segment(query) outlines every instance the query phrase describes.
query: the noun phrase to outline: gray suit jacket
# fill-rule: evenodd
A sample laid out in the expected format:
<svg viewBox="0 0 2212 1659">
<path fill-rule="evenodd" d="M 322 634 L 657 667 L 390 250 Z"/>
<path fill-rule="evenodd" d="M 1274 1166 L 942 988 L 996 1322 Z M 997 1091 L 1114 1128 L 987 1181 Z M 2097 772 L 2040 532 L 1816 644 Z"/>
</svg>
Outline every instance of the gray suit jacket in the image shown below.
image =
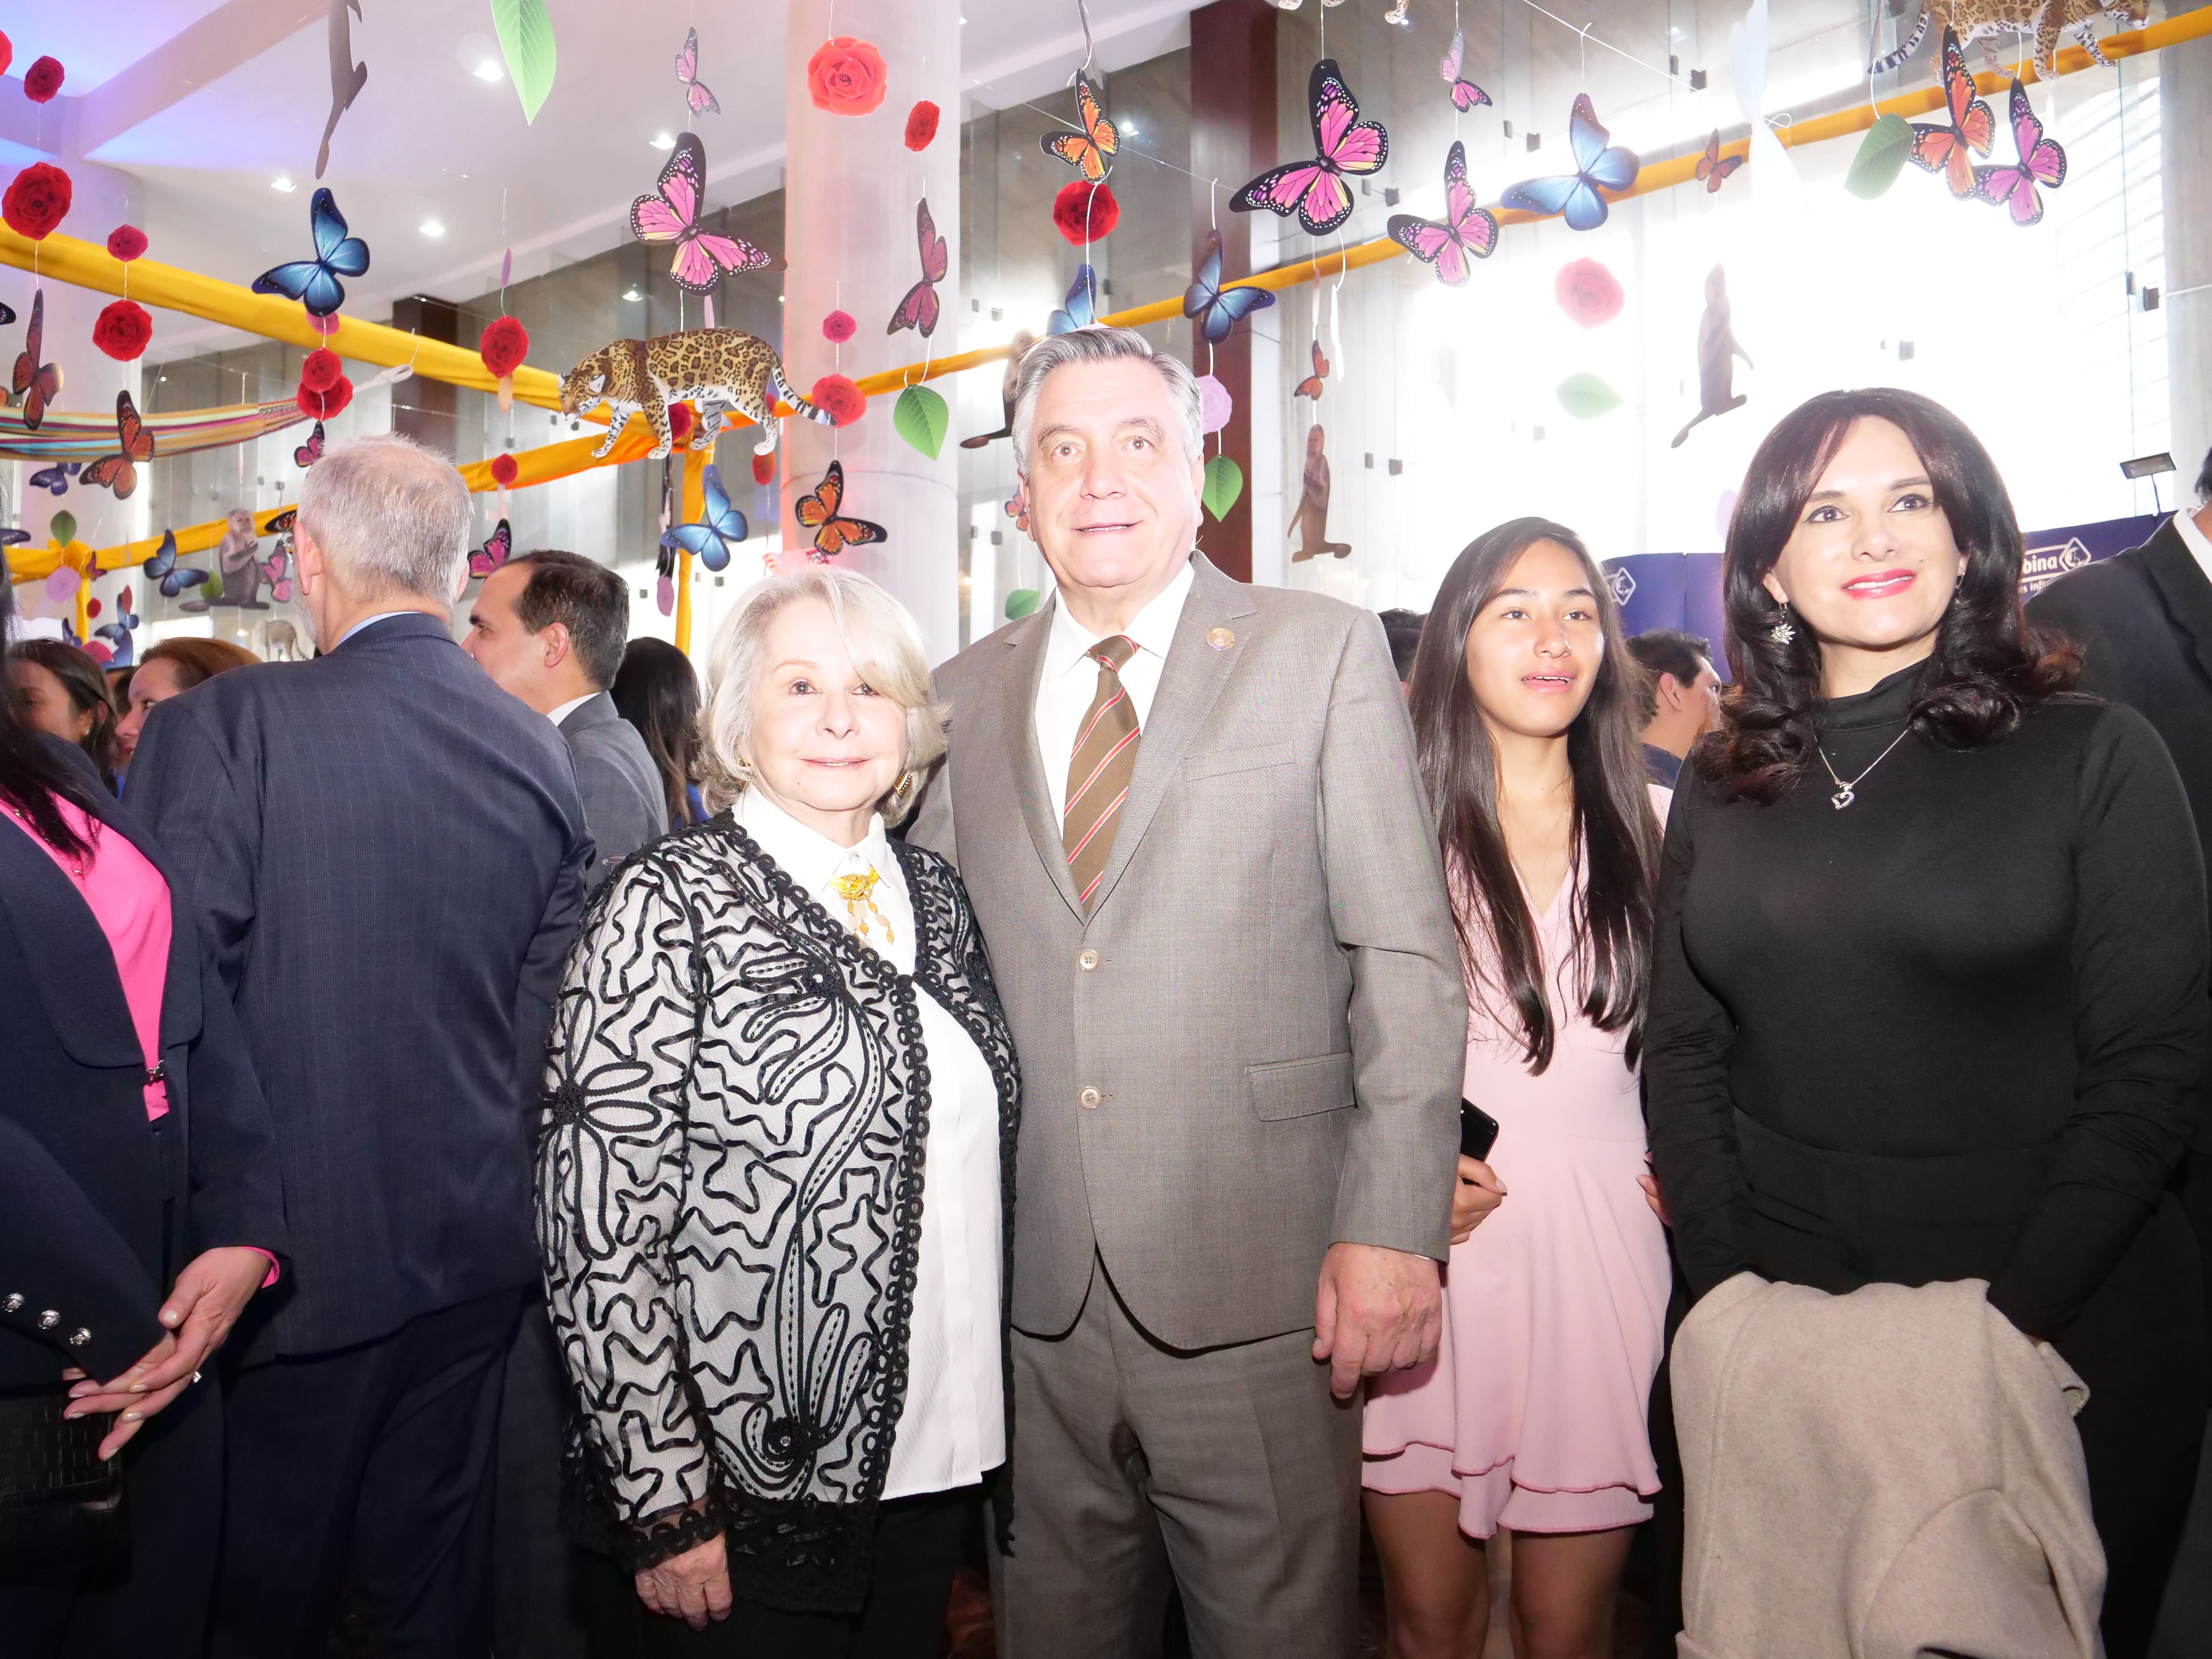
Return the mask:
<svg viewBox="0 0 2212 1659">
<path fill-rule="evenodd" d="M 1311 1326 L 1321 1258 L 1339 1240 L 1445 1256 L 1467 1024 L 1458 951 L 1406 710 L 1380 623 L 1370 614 L 1315 594 L 1237 584 L 1200 558 L 1141 741 L 1134 776 L 1091 915 L 1082 915 L 1068 877 L 1035 734 L 1034 702 L 1053 615 L 1050 605 L 974 645 L 940 669 L 937 686 L 951 708 L 951 751 L 926 788 L 909 838 L 955 860 L 981 926 L 1025 1079 L 1012 1267 L 1012 1322 L 1027 1333 L 1056 1335 L 1078 1318 L 1097 1255 L 1144 1328 L 1178 1349 L 1249 1341 Z"/>
<path fill-rule="evenodd" d="M 639 732 L 620 715 L 610 695 L 603 691 L 570 712 L 557 728 L 573 756 L 586 823 L 598 852 L 588 878 L 592 890 L 630 854 L 666 831 L 666 812 L 659 776 Z"/>
</svg>

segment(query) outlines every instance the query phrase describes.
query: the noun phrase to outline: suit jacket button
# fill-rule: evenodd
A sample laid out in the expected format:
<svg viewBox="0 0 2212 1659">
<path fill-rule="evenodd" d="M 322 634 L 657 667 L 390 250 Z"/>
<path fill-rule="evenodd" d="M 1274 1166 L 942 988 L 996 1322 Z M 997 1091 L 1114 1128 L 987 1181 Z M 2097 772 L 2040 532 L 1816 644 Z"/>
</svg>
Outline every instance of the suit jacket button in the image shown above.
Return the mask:
<svg viewBox="0 0 2212 1659">
<path fill-rule="evenodd" d="M 60 1316 L 57 1310 L 46 1310 L 40 1314 L 38 1322 L 39 1327 L 42 1329 L 52 1329 L 58 1324 Z"/>
<path fill-rule="evenodd" d="M 1089 972 L 1096 969 L 1099 963 L 1100 958 L 1096 950 L 1085 949 L 1079 953 L 1078 960 L 1082 971 Z"/>
<path fill-rule="evenodd" d="M 82 1347 L 91 1340 L 91 1334 L 88 1328 L 80 1328 L 71 1334 L 68 1340 L 69 1345 L 74 1347 Z"/>
<path fill-rule="evenodd" d="M 10 1293 L 6 1297 L 3 1306 L 6 1312 L 11 1314 L 18 1312 L 25 1306 L 25 1297 L 21 1292 Z"/>
<path fill-rule="evenodd" d="M 1103 1098 L 1101 1091 L 1095 1087 L 1085 1087 L 1080 1092 L 1078 1102 L 1084 1109 L 1094 1109 L 1100 1104 Z"/>
</svg>

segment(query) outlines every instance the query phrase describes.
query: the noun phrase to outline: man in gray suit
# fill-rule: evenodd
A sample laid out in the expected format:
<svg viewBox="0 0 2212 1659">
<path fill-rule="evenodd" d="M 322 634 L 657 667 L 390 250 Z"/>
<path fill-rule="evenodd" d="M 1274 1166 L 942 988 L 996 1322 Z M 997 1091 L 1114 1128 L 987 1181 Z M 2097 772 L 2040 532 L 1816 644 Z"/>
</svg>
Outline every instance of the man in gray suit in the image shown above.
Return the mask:
<svg viewBox="0 0 2212 1659">
<path fill-rule="evenodd" d="M 666 830 L 659 776 L 638 732 L 621 717 L 607 691 L 621 665 L 629 630 L 629 588 L 618 573 L 578 553 L 550 550 L 527 554 L 504 565 L 487 578 L 472 609 L 464 647 L 501 687 L 553 720 L 574 757 L 587 826 L 598 851 L 590 878 L 594 890 L 623 858 Z"/>
<path fill-rule="evenodd" d="M 1200 397 L 1188 370 L 1129 331 L 1095 328 L 1040 342 L 1021 364 L 1013 439 L 1031 531 L 1058 581 L 1054 600 L 945 664 L 938 683 L 951 708 L 951 753 L 927 788 L 911 838 L 955 859 L 981 920 L 1024 1074 L 1011 1286 L 1013 1445 L 994 1610 L 1010 1659 L 1140 1654 L 1156 1645 L 1171 1574 L 1200 1654 L 1348 1656 L 1355 1645 L 1360 1376 L 1425 1360 L 1437 1345 L 1466 1023 L 1458 951 L 1403 700 L 1375 617 L 1316 594 L 1238 585 L 1194 555 L 1202 475 Z"/>
</svg>

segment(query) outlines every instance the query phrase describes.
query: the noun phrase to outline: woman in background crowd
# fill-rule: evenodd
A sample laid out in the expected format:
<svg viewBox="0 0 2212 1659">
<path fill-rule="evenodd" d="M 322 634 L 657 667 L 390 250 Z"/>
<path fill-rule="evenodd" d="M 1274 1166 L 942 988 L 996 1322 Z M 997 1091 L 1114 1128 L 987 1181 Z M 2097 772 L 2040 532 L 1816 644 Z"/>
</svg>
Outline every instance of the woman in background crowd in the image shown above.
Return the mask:
<svg viewBox="0 0 2212 1659">
<path fill-rule="evenodd" d="M 770 1659 L 935 1659 L 954 1573 L 986 1475 L 1005 1462 L 1003 1243 L 1018 1091 L 1012 1046 L 964 890 L 944 859 L 885 836 L 945 745 L 919 628 L 888 592 L 858 574 L 823 568 L 770 580 L 731 615 L 716 639 L 708 764 L 718 817 L 658 842 L 623 865 L 586 914 L 556 1012 L 538 1170 L 539 1226 L 554 1331 L 581 1403 L 582 1467 L 643 1605 L 646 1652 Z"/>
<path fill-rule="evenodd" d="M 27 725 L 79 747 L 92 763 L 110 795 L 117 792 L 117 716 L 100 665 L 80 647 L 60 641 L 41 639 L 18 641 L 9 647 L 9 672 L 14 695 Z"/>
<path fill-rule="evenodd" d="M 213 1582 L 223 1483 L 223 1410 L 210 1358 L 285 1248 L 283 1198 L 273 1133 L 226 994 L 149 837 L 98 785 L 84 757 L 0 706 L 0 1475 L 8 1494 L 0 1540 L 0 1652 L 31 1657 L 197 1652 Z M 81 1492 L 53 1492 L 56 1480 L 120 1453 L 122 1505 L 102 1522 Z"/>
<path fill-rule="evenodd" d="M 126 768 L 142 734 L 148 713 L 154 705 L 187 690 L 222 672 L 255 664 L 261 659 L 241 646 L 212 638 L 175 638 L 157 643 L 144 653 L 131 679 L 127 708 L 116 729 L 118 767 Z"/>
<path fill-rule="evenodd" d="M 2112 1659 L 2144 1654 L 2191 1491 L 2204 1425 L 2208 1346 L 2192 1238 L 2166 1184 L 2180 1158 L 2206 1040 L 2206 904 L 2197 834 L 2172 763 L 2150 726 L 2132 710 L 2069 695 L 2079 659 L 2027 631 L 2018 594 L 2023 544 L 2004 484 L 1987 451 L 1952 414 L 1914 392 L 1885 389 L 1822 394 L 1783 419 L 1753 459 L 1729 533 L 1723 579 L 1738 694 L 1679 782 L 1665 848 L 1645 1066 L 1654 1155 L 1681 1267 L 1699 1297 L 1741 1271 L 1840 1294 L 1865 1285 L 1986 1279 L 1988 1300 L 2029 1337 L 2053 1343 L 2090 1389 L 2076 1423 L 2109 1571 L 2102 1623 Z"/>
<path fill-rule="evenodd" d="M 1631 1534 L 1659 1486 L 1646 1435 L 1647 1400 L 1661 1356 L 1670 1275 L 1663 1231 L 1642 1191 L 1645 1143 L 1636 1073 L 1664 792 L 1646 783 L 1638 738 L 1638 677 L 1601 572 L 1573 532 L 1535 518 L 1492 529 L 1462 552 L 1438 591 L 1413 668 L 1411 704 L 1420 764 L 1436 811 L 1466 969 L 1470 1011 L 1464 1095 L 1501 1125 L 1488 1162 L 1460 1158 L 1441 1351 L 1432 1364 L 1373 1382 L 1364 1425 L 1366 1509 L 1384 1567 L 1391 1659 L 1464 1659 L 1483 1652 L 1490 1617 L 1484 1542 L 1502 1528 L 1512 1532 L 1512 1650 L 1522 1659 L 1607 1659 L 1613 1606 Z"/>
<path fill-rule="evenodd" d="M 706 813 L 694 775 L 700 699 L 697 678 L 688 656 L 669 643 L 648 637 L 629 641 L 611 693 L 619 713 L 640 732 L 663 781 L 672 830 L 703 820 Z"/>
</svg>

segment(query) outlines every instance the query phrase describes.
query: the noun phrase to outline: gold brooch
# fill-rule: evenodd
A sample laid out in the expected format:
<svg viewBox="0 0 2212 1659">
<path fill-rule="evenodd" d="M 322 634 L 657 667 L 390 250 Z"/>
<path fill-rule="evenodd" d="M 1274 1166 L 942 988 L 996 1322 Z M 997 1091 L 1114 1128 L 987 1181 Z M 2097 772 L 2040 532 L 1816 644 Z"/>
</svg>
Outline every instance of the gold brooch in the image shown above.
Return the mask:
<svg viewBox="0 0 2212 1659">
<path fill-rule="evenodd" d="M 1209 631 L 1206 636 L 1206 641 L 1209 647 L 1218 651 L 1225 651 L 1236 643 L 1236 635 L 1227 628 L 1217 627 Z"/>
<path fill-rule="evenodd" d="M 896 943 L 896 936 L 887 920 L 874 904 L 871 895 L 879 878 L 872 869 L 862 872 L 833 877 L 832 885 L 845 903 L 853 931 L 864 939 L 871 935 L 866 916 L 873 916 L 883 927 L 886 943 Z M 867 915 L 861 913 L 864 906 Z"/>
</svg>

